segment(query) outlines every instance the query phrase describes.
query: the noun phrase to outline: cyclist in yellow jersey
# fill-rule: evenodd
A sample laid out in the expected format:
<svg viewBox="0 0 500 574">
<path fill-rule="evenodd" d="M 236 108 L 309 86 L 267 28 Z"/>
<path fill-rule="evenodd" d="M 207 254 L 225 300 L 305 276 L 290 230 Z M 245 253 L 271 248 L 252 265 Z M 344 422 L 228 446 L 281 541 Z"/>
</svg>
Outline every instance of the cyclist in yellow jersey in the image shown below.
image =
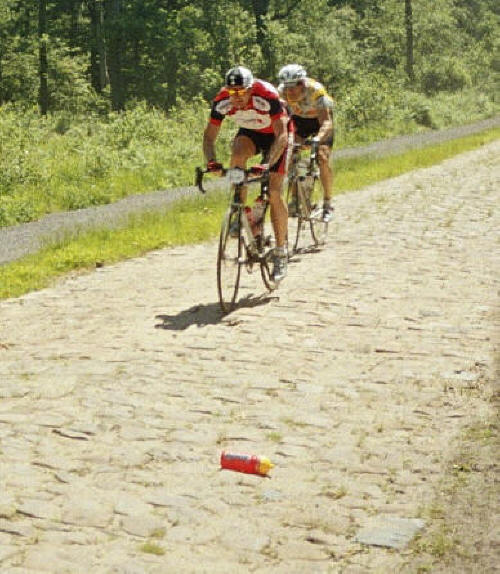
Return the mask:
<svg viewBox="0 0 500 574">
<path fill-rule="evenodd" d="M 333 179 L 333 172 L 330 162 L 334 136 L 333 115 L 334 102 L 322 84 L 317 81 L 307 77 L 306 71 L 302 66 L 295 64 L 290 64 L 281 68 L 278 75 L 279 83 L 278 91 L 288 104 L 291 111 L 296 130 L 295 137 L 297 144 L 311 137 L 319 142 L 319 151 L 318 156 L 320 172 L 320 179 L 322 184 L 324 197 L 323 216 L 325 221 L 329 221 L 333 213 L 331 202 Z"/>
</svg>

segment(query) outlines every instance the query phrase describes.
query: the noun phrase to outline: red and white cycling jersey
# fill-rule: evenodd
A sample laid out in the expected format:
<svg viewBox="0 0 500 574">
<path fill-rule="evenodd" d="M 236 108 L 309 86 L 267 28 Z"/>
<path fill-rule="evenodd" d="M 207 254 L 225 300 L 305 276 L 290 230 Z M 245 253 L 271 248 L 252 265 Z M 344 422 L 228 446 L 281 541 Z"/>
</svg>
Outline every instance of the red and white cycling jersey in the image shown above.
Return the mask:
<svg viewBox="0 0 500 574">
<path fill-rule="evenodd" d="M 269 83 L 262 80 L 255 80 L 251 88 L 251 94 L 247 106 L 243 109 L 236 108 L 231 104 L 229 95 L 226 87 L 222 88 L 214 99 L 212 103 L 210 118 L 210 123 L 219 126 L 226 116 L 231 117 L 235 123 L 241 127 L 263 133 L 273 133 L 272 121 L 288 114 L 277 90 Z"/>
</svg>

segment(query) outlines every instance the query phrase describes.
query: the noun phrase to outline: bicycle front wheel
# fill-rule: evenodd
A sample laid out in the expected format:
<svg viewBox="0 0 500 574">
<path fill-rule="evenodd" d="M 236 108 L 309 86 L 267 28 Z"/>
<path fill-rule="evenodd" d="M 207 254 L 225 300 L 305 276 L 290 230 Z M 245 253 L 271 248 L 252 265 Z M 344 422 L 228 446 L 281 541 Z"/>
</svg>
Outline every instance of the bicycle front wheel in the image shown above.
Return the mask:
<svg viewBox="0 0 500 574">
<path fill-rule="evenodd" d="M 239 210 L 234 210 L 230 209 L 226 214 L 222 226 L 219 241 L 219 246 L 217 260 L 217 285 L 220 305 L 223 313 L 228 313 L 235 308 L 238 292 L 240 280 L 242 262 L 243 240 L 241 233 L 240 216 Z"/>
</svg>

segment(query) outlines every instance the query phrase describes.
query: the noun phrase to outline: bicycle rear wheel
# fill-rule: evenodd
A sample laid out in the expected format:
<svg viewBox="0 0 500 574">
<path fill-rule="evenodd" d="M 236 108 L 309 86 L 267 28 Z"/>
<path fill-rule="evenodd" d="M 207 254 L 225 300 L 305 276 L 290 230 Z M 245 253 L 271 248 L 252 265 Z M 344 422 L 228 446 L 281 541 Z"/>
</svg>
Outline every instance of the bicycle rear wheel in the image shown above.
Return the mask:
<svg viewBox="0 0 500 574">
<path fill-rule="evenodd" d="M 295 238 L 293 246 L 293 252 L 295 253 L 299 251 L 299 246 L 304 240 L 304 234 L 306 234 L 308 225 L 310 210 L 310 204 L 307 200 L 312 183 L 312 178 L 305 176 L 300 176 L 296 182 L 296 194 L 297 216 L 297 223 L 295 233 Z"/>
<path fill-rule="evenodd" d="M 287 188 L 286 201 L 288 207 L 289 213 L 289 217 L 297 217 L 298 206 L 297 191 L 295 179 L 290 181 Z"/>
<path fill-rule="evenodd" d="M 309 181 L 309 188 L 306 195 L 306 201 L 308 204 L 309 220 L 311 235 L 314 242 L 315 246 L 323 245 L 326 241 L 328 229 L 328 222 L 324 222 L 323 203 L 323 193 L 321 184 L 317 177 L 315 177 Z"/>
<path fill-rule="evenodd" d="M 219 246 L 217 260 L 217 283 L 220 307 L 224 313 L 228 313 L 235 308 L 238 291 L 239 287 L 242 263 L 243 240 L 241 233 L 240 211 L 229 209 L 226 214 L 222 226 L 219 241 Z M 234 221 L 238 223 L 233 225 L 239 230 L 233 237 L 231 234 L 231 225 Z"/>
</svg>

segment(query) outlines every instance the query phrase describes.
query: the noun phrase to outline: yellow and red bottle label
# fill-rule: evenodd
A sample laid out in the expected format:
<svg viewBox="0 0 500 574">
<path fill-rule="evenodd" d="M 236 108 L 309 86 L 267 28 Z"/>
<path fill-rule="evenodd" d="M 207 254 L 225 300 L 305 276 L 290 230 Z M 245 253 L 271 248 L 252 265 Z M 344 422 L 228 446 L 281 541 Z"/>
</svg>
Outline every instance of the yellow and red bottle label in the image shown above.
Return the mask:
<svg viewBox="0 0 500 574">
<path fill-rule="evenodd" d="M 222 452 L 220 459 L 221 468 L 240 472 L 252 474 L 266 475 L 275 465 L 266 457 L 259 457 L 254 455 L 231 453 Z"/>
</svg>

